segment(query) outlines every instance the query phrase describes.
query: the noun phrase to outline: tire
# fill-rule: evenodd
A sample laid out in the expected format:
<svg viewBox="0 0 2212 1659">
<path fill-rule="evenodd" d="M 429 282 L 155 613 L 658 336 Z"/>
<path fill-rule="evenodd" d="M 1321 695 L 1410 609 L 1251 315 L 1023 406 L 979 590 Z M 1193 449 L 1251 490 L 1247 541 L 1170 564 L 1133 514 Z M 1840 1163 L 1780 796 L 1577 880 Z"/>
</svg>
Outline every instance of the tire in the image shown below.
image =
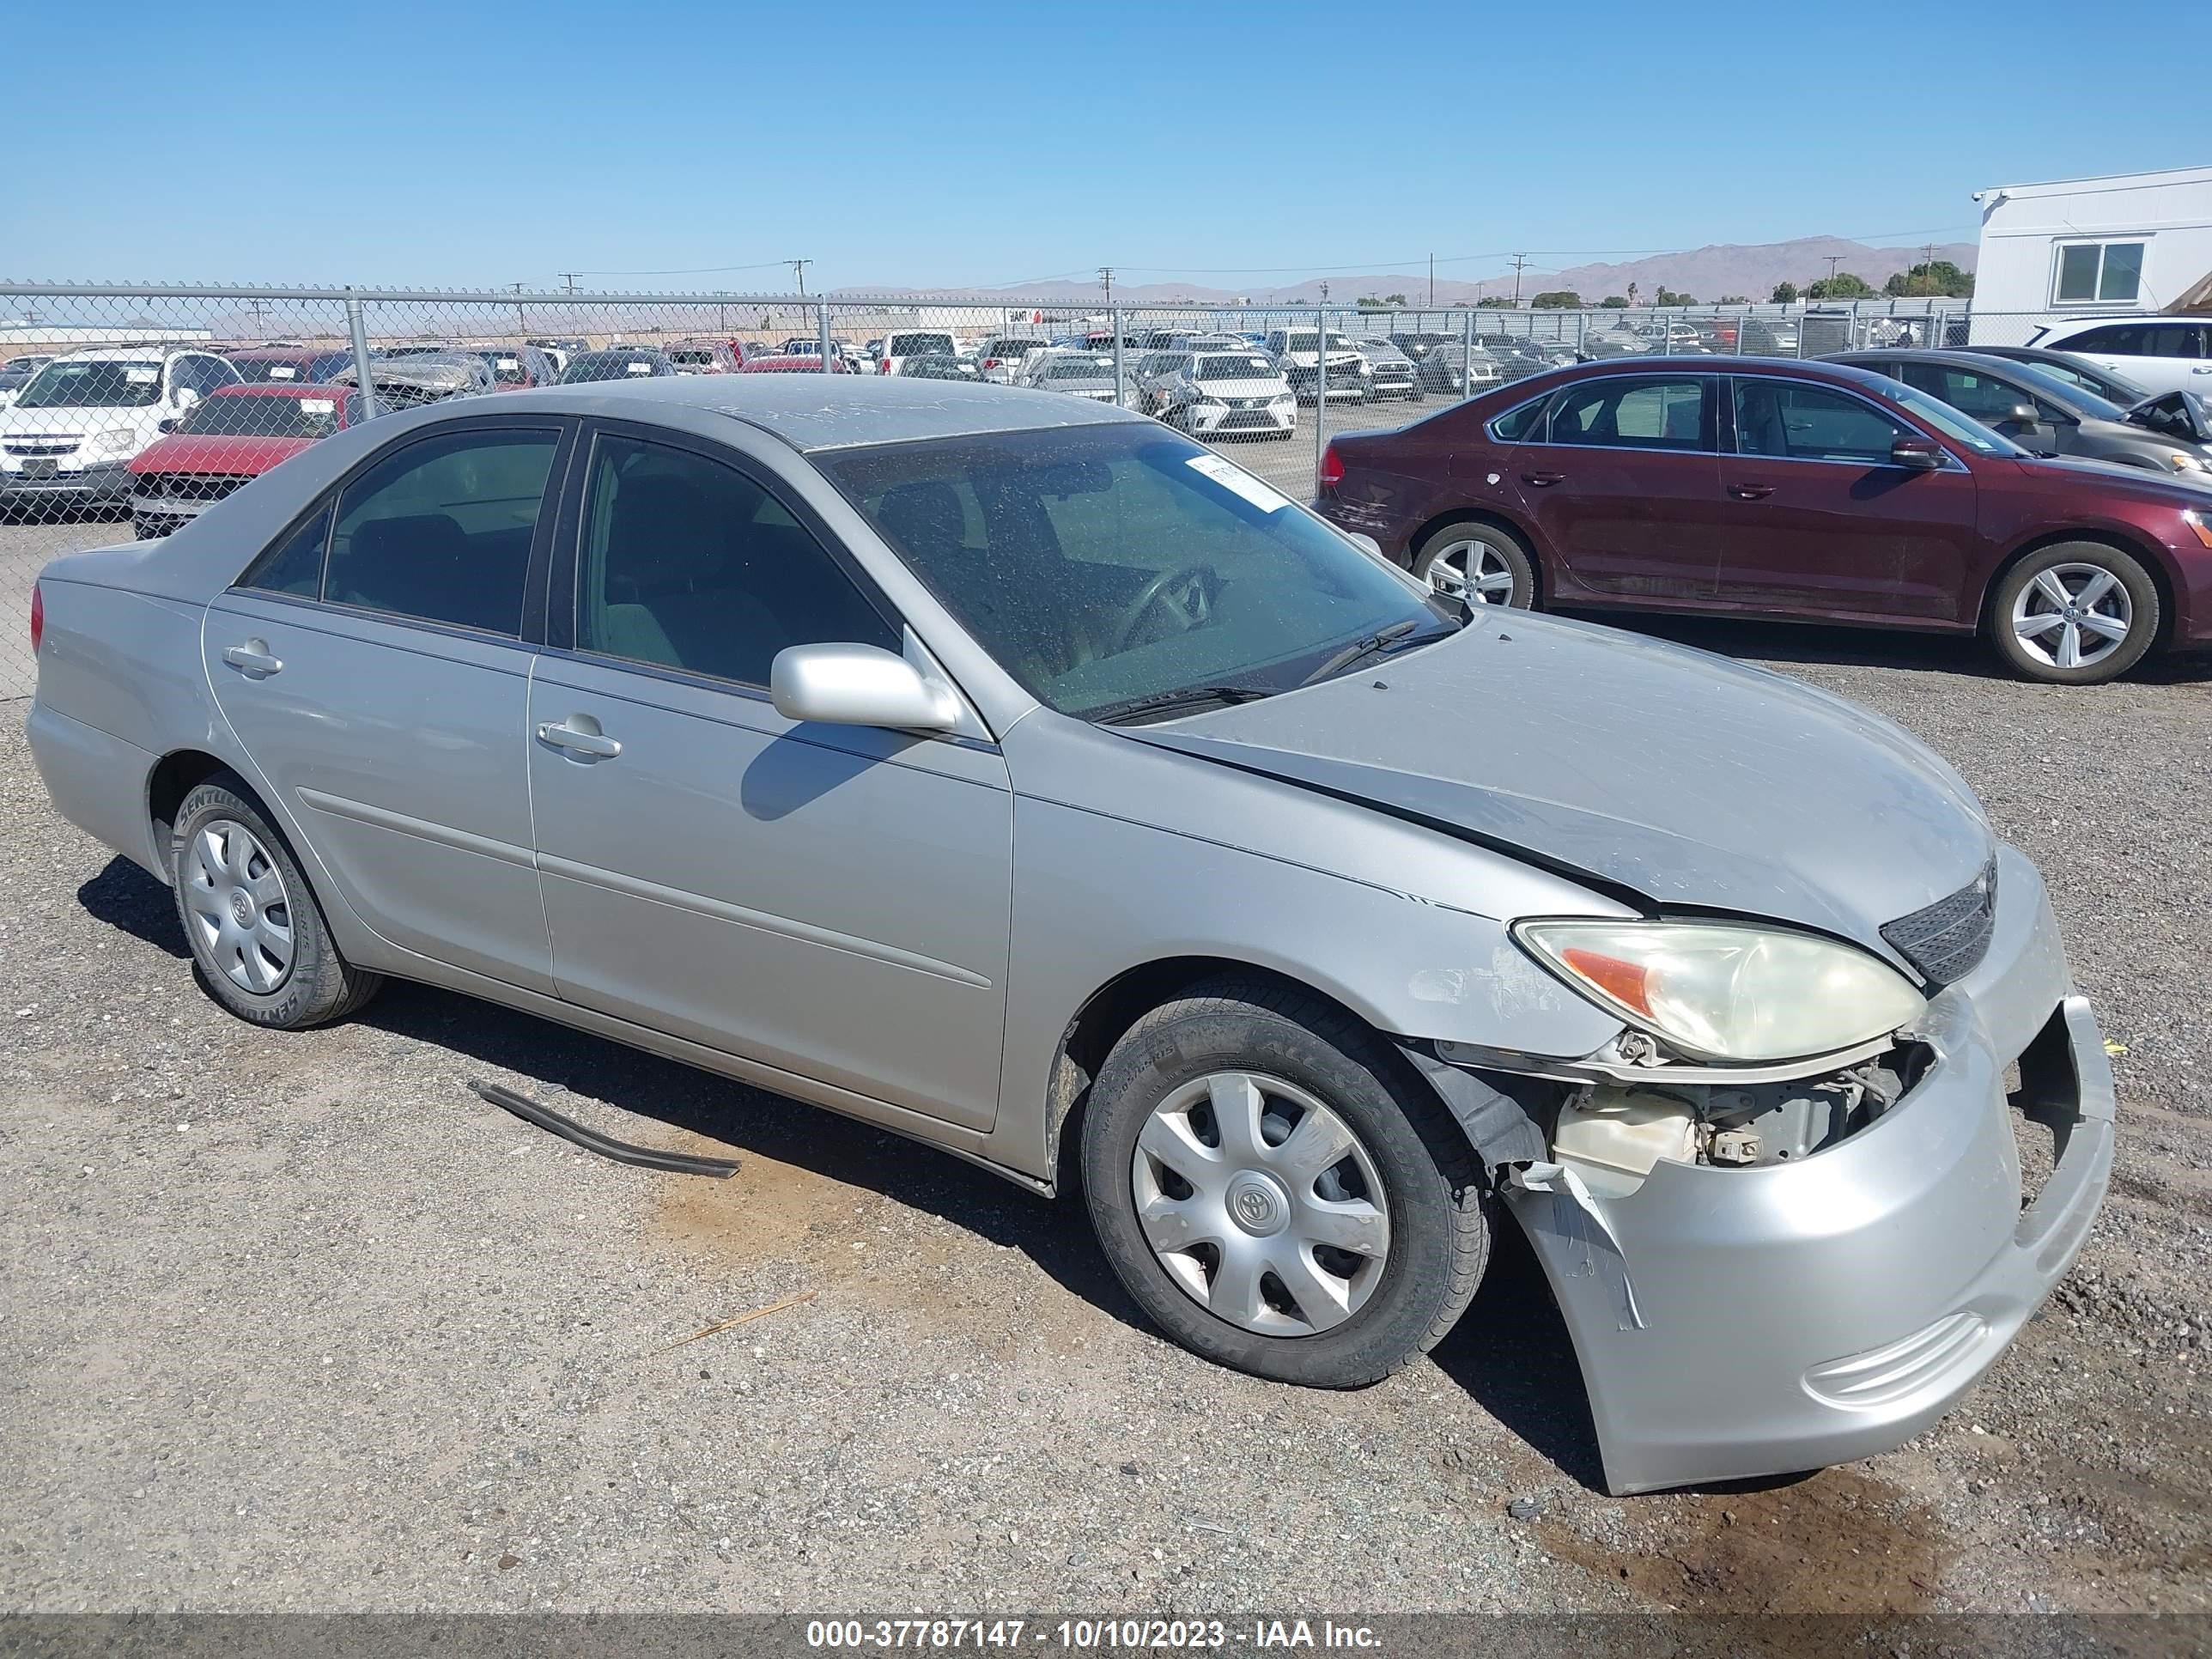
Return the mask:
<svg viewBox="0 0 2212 1659">
<path fill-rule="evenodd" d="M 1091 1091 L 1081 1145 L 1085 1197 L 1103 1249 L 1130 1294 L 1167 1335 L 1200 1356 L 1239 1370 L 1305 1387 L 1358 1388 L 1389 1376 L 1443 1339 L 1474 1297 L 1489 1259 L 1494 1212 L 1466 1140 L 1441 1104 L 1363 1023 L 1319 998 L 1272 983 L 1227 978 L 1204 983 L 1144 1015 L 1113 1048 Z M 1217 1087 L 1233 1103 L 1255 1077 L 1262 1138 L 1295 1115 L 1295 1128 L 1239 1159 L 1234 1149 L 1258 1144 L 1210 1116 Z M 1306 1227 L 1364 1228 L 1358 1251 L 1316 1243 Z M 1191 1240 L 1190 1248 L 1154 1248 L 1139 1214 L 1140 1203 L 1167 1217 L 1161 1236 Z M 1337 1162 L 1317 1172 L 1293 1156 L 1300 1145 L 1349 1147 Z M 1156 1146 L 1209 1184 L 1204 1192 L 1152 1154 Z M 1213 1124 L 1214 1146 L 1160 1126 Z"/>
<path fill-rule="evenodd" d="M 1532 609 L 1537 594 L 1534 561 L 1526 545 L 1515 532 L 1481 520 L 1461 520 L 1443 526 L 1426 538 L 1416 553 L 1412 569 L 1414 576 L 1443 592 L 1455 592 L 1453 582 L 1431 573 L 1455 568 L 1463 575 L 1478 568 L 1484 588 L 1466 597 L 1515 609 Z"/>
<path fill-rule="evenodd" d="M 286 842 L 234 775 L 220 772 L 187 793 L 175 817 L 169 856 L 178 913 L 204 988 L 227 1011 L 252 1024 L 280 1030 L 299 1030 L 341 1018 L 360 1009 L 380 987 L 383 976 L 348 965 L 336 948 L 312 890 Z"/>
<path fill-rule="evenodd" d="M 2014 564 L 1996 584 L 1990 598 L 1984 629 L 1999 656 L 2022 678 L 2049 683 L 2088 684 L 2110 680 L 2134 667 L 2151 648 L 2163 618 L 2159 590 L 2147 568 L 2133 556 L 2104 543 L 2072 542 L 2041 549 Z"/>
</svg>

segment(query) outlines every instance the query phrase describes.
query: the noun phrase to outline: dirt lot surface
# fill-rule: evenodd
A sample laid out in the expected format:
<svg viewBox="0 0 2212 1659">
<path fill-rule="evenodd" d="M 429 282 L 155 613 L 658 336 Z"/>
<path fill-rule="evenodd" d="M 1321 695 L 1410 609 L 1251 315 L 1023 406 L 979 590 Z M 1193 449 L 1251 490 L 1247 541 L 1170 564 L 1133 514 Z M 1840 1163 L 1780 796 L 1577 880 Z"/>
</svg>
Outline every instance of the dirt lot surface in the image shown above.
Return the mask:
<svg viewBox="0 0 2212 1659">
<path fill-rule="evenodd" d="M 1431 1360 L 1361 1394 L 1305 1393 L 1215 1370 L 1155 1336 L 1111 1279 L 1081 1214 L 865 1127 L 456 996 L 397 985 L 352 1023 L 302 1036 L 265 1034 L 226 1017 L 194 989 L 167 891 L 54 817 L 9 704 L 0 738 L 0 1608 L 624 1608 L 1251 1610 L 1257 1608 L 1855 1610 L 2204 1609 L 2212 1577 L 2212 1109 L 2205 963 L 2212 957 L 2212 672 L 2201 661 L 2088 692 L 1992 678 L 1974 648 L 1781 629 L 1674 626 L 1674 636 L 1778 665 L 1903 720 L 1954 761 L 2049 878 L 2078 973 L 2112 1039 L 2123 1098 L 2116 1187 L 2078 1270 L 1960 1410 L 1900 1452 L 1792 1481 L 1620 1500 L 1601 1493 L 1583 1395 L 1558 1320 L 1523 1250 L 1506 1249 L 1468 1317 Z M 471 1076 L 501 1079 L 621 1134 L 739 1156 L 743 1172 L 721 1185 L 613 1166 L 486 1107 L 463 1087 Z M 690 1333 L 805 1291 L 815 1298 L 699 1341 Z"/>
</svg>

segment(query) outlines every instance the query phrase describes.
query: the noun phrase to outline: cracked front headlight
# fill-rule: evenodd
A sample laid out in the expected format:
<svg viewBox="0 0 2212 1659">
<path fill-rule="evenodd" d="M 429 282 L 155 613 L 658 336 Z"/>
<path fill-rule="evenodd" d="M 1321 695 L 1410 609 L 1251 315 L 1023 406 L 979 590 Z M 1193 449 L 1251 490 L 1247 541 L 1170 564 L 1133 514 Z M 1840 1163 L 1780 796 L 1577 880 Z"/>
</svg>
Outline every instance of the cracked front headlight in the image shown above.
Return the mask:
<svg viewBox="0 0 2212 1659">
<path fill-rule="evenodd" d="M 1520 945 L 1576 992 L 1693 1058 L 1714 1061 L 1760 1062 L 1831 1054 L 1880 1037 L 1915 1018 L 1925 1007 L 1925 999 L 1898 973 L 1865 951 L 1811 934 L 1739 924 L 1626 921 L 1559 920 L 1522 922 L 1512 930 Z"/>
</svg>

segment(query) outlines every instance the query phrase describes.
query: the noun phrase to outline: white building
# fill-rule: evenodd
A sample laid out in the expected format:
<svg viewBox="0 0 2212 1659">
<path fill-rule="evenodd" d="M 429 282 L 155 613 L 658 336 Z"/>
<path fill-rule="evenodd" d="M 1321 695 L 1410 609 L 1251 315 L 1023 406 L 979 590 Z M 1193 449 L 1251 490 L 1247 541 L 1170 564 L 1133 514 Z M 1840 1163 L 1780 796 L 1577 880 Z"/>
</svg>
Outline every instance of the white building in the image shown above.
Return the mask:
<svg viewBox="0 0 2212 1659">
<path fill-rule="evenodd" d="M 1982 215 L 1971 338 L 1979 343 L 2024 342 L 2034 325 L 2073 317 L 2156 312 L 2169 307 L 2212 272 L 2212 166 L 1993 188 L 1975 193 Z"/>
</svg>

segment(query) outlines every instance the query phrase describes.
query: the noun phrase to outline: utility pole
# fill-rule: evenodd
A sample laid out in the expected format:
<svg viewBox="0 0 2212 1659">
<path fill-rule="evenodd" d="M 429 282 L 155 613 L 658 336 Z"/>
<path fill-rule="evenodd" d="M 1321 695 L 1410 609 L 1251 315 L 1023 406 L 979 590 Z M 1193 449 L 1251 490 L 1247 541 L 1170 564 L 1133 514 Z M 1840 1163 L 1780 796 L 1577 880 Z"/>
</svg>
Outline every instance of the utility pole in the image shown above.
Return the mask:
<svg viewBox="0 0 2212 1659">
<path fill-rule="evenodd" d="M 524 305 L 520 297 L 526 288 L 525 282 L 518 281 L 510 285 L 517 296 L 515 302 L 516 308 L 518 343 L 527 334 Z"/>
<path fill-rule="evenodd" d="M 1320 284 L 1320 294 L 1322 302 L 1325 305 L 1329 298 L 1329 284 L 1324 280 Z"/>
<path fill-rule="evenodd" d="M 1834 277 L 1844 255 L 1825 256 L 1830 266 L 1828 276 L 1831 280 Z"/>
<path fill-rule="evenodd" d="M 1432 310 L 1435 306 L 1435 257 L 1432 251 L 1429 257 L 1428 307 Z"/>
<path fill-rule="evenodd" d="M 560 273 L 563 279 L 565 292 L 572 295 L 577 292 L 576 279 L 580 272 Z"/>
<path fill-rule="evenodd" d="M 1514 306 L 1517 309 L 1520 304 L 1522 273 L 1529 262 L 1525 253 L 1516 253 L 1513 261 L 1515 281 L 1513 300 Z"/>
<path fill-rule="evenodd" d="M 1105 303 L 1109 312 L 1113 306 L 1112 283 L 1114 272 L 1111 265 L 1098 267 L 1098 272 L 1103 285 Z"/>
<path fill-rule="evenodd" d="M 795 259 L 789 262 L 793 267 L 799 297 L 804 300 L 805 294 L 804 281 L 804 270 L 809 264 L 815 262 L 810 259 Z"/>
</svg>

